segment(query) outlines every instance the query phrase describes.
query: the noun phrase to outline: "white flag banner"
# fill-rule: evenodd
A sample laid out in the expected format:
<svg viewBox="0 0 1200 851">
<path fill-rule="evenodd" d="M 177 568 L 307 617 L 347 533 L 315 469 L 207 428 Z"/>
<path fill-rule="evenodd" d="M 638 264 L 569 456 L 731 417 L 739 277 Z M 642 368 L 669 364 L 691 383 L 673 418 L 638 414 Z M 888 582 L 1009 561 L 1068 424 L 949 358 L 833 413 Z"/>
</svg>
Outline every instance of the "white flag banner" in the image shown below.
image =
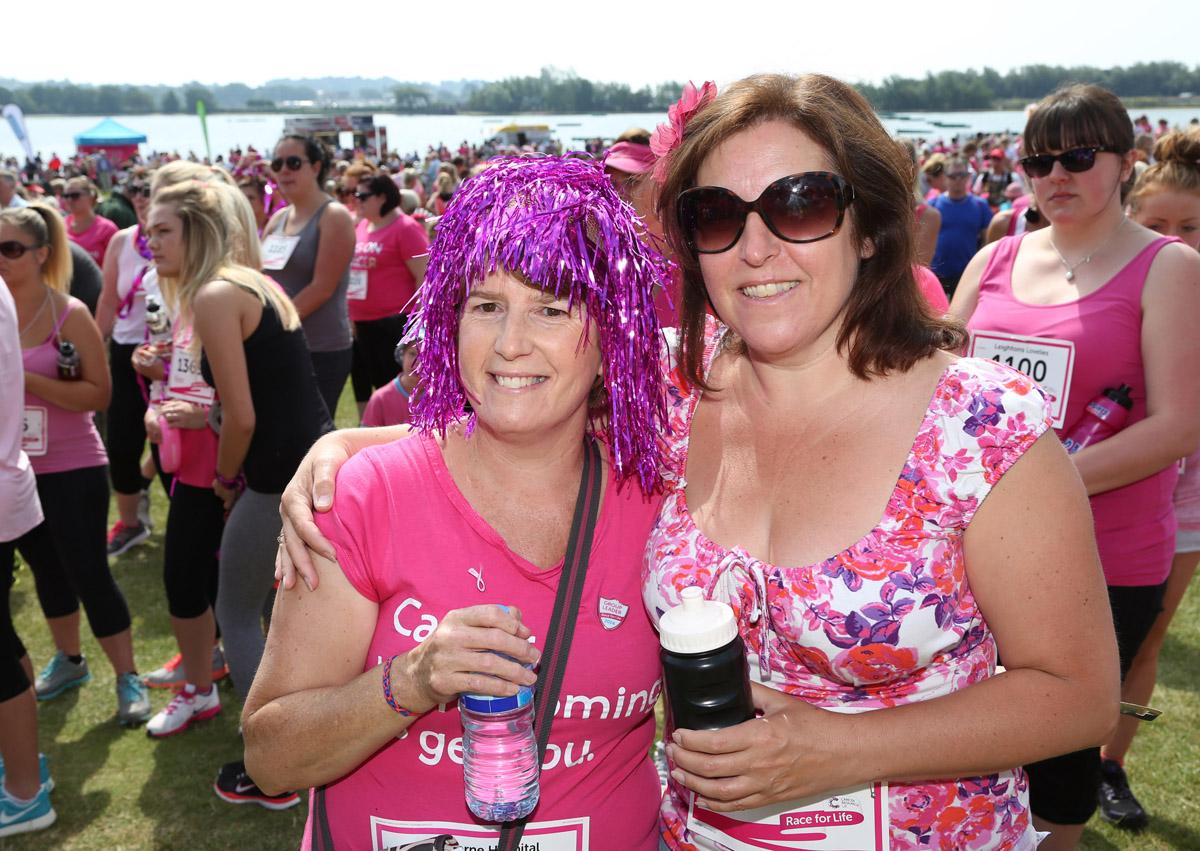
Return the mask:
<svg viewBox="0 0 1200 851">
<path fill-rule="evenodd" d="M 12 129 L 14 134 L 24 149 L 27 159 L 34 160 L 34 154 L 22 110 L 14 102 L 3 106 L 2 113 Z"/>
</svg>

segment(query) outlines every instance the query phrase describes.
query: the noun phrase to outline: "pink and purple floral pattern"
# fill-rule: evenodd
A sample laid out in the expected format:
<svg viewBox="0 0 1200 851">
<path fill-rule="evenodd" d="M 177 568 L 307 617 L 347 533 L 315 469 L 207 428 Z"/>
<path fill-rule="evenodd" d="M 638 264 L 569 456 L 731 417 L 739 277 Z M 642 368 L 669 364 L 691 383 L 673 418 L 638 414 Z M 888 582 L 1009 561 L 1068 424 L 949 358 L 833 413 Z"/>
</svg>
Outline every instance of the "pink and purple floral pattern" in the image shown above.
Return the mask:
<svg viewBox="0 0 1200 851">
<path fill-rule="evenodd" d="M 868 534 L 845 550 L 821 562 L 803 567 L 783 567 L 762 562 L 739 548 L 728 550 L 705 537 L 691 518 L 684 499 L 689 425 L 700 396 L 674 371 L 669 392 L 670 430 L 666 496 L 647 546 L 643 572 L 644 603 L 654 619 L 678 602 L 681 589 L 699 584 L 710 597 L 727 601 L 736 611 L 755 678 L 820 707 L 843 712 L 869 711 L 942 696 L 989 678 L 996 668 L 996 643 L 973 597 L 965 572 L 963 536 L 977 508 L 1004 473 L 1051 424 L 1045 399 L 1034 383 L 1020 373 L 991 361 L 960 359 L 943 372 L 882 519 Z M 1028 783 L 1023 771 L 1019 768 L 990 776 L 889 786 L 891 849 L 1031 849 L 1035 843 L 1028 807 Z M 663 802 L 664 838 L 672 849 L 712 848 L 686 831 L 687 800 L 673 781 Z M 705 370 L 709 368 L 726 329 L 711 318 L 706 333 Z"/>
</svg>

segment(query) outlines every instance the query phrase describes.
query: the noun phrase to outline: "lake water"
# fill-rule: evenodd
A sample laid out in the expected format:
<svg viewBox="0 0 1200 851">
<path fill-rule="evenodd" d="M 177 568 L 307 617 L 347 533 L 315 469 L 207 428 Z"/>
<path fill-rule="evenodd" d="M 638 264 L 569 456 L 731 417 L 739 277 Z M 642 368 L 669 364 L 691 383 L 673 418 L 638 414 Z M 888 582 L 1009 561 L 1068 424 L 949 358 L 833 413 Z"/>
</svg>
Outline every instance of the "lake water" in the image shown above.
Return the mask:
<svg viewBox="0 0 1200 851">
<path fill-rule="evenodd" d="M 666 117 L 661 113 L 638 113 L 591 115 L 447 116 L 413 116 L 382 113 L 374 115 L 376 124 L 387 128 L 389 148 L 403 152 L 424 151 L 428 145 L 442 142 L 454 149 L 464 140 L 474 144 L 492 135 L 497 128 L 509 123 L 548 124 L 567 148 L 581 147 L 585 139 L 599 137 L 610 139 L 634 126 L 651 130 Z M 959 133 L 1020 131 L 1026 118 L 1021 110 L 941 113 L 903 113 L 903 118 L 887 118 L 882 121 L 891 133 L 910 138 L 947 139 Z M 208 129 L 213 155 L 227 153 L 231 148 L 252 145 L 260 150 L 269 149 L 280 136 L 286 114 L 215 114 L 208 117 Z M 186 156 L 188 150 L 203 154 L 204 144 L 199 121 L 195 116 L 175 115 L 117 116 L 119 123 L 145 134 L 148 140 L 142 147 L 144 153 L 155 150 L 178 151 Z M 96 126 L 102 116 L 27 116 L 27 127 L 34 148 L 48 158 L 50 153 L 68 154 L 75 151 L 74 135 Z M 1200 113 L 1200 109 L 1162 109 L 1135 109 L 1134 116 L 1146 113 L 1155 122 L 1164 117 L 1173 125 L 1184 125 Z M 0 122 L 0 155 L 20 155 L 20 148 L 7 123 Z M 966 126 L 938 128 L 933 122 Z"/>
</svg>

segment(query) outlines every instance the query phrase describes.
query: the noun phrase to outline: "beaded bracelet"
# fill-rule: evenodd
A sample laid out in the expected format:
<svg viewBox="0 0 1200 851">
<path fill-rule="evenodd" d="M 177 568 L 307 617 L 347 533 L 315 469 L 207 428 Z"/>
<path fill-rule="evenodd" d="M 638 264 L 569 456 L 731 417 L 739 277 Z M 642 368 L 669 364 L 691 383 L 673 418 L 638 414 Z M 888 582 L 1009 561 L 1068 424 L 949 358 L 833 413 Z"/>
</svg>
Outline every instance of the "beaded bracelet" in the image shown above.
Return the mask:
<svg viewBox="0 0 1200 851">
<path fill-rule="evenodd" d="M 402 707 L 395 699 L 391 690 L 391 682 L 390 675 L 393 662 L 400 656 L 394 655 L 383 664 L 382 679 L 383 691 L 386 702 L 393 710 L 403 717 L 412 717 L 418 714 Z"/>
</svg>

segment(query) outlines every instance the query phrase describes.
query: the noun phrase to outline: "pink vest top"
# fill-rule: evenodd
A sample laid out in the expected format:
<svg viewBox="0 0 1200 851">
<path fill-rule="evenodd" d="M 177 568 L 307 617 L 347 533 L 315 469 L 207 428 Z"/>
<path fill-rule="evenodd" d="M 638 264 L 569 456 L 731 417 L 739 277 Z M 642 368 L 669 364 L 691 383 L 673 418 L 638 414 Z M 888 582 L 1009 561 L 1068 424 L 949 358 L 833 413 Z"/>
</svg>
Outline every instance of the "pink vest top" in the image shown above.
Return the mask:
<svg viewBox="0 0 1200 851">
<path fill-rule="evenodd" d="M 93 411 L 69 411 L 32 394 L 26 389 L 24 402 L 29 423 L 44 423 L 44 452 L 37 454 L 30 452 L 30 461 L 36 475 L 107 465 L 106 451 L 93 421 Z M 72 309 L 87 309 L 81 302 L 71 297 L 67 307 L 44 342 L 34 347 L 22 350 L 24 369 L 29 372 L 57 379 L 58 343 L 60 329 Z"/>
<path fill-rule="evenodd" d="M 1126 423 L 1126 428 L 1147 417 L 1146 386 L 1141 352 L 1142 296 L 1146 276 L 1159 250 L 1176 238 L 1161 238 L 1147 246 L 1101 288 L 1071 303 L 1052 305 L 1032 305 L 1017 301 L 1012 288 L 1012 267 L 1025 234 L 1000 239 L 982 275 L 978 305 L 967 327 L 972 331 L 985 330 L 1073 341 L 1075 356 L 1063 429 L 1056 430 L 1060 438 L 1081 419 L 1086 405 L 1106 389 L 1124 383 L 1132 387 L 1133 406 Z M 1178 473 L 1175 463 L 1147 478 L 1090 498 L 1100 556 L 1109 586 L 1145 586 L 1163 583 L 1169 573 L 1174 549 L 1175 519 L 1171 501 Z"/>
</svg>

